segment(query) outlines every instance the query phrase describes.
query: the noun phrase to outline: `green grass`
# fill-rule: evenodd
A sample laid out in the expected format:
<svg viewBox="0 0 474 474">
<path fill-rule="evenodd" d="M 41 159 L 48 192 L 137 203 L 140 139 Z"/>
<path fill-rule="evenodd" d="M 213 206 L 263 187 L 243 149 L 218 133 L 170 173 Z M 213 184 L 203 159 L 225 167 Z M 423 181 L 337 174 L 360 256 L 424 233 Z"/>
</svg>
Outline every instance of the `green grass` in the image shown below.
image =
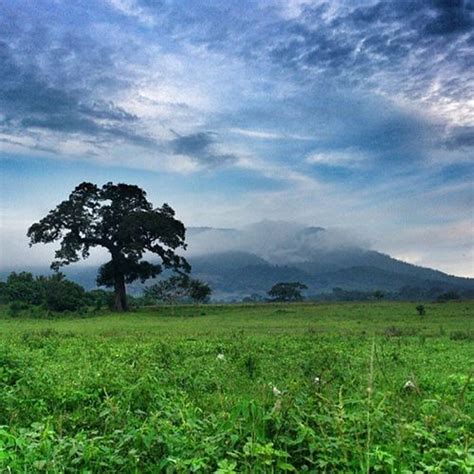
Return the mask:
<svg viewBox="0 0 474 474">
<path fill-rule="evenodd" d="M 36 319 L 0 317 L 0 470 L 8 472 L 305 472 L 472 472 L 474 468 L 472 441 L 474 335 L 472 325 L 474 302 L 427 304 L 425 317 L 417 316 L 416 304 L 383 302 L 312 305 L 246 305 L 152 308 L 124 315 L 104 314 L 80 318 Z M 403 388 L 409 379 L 414 387 Z"/>
</svg>

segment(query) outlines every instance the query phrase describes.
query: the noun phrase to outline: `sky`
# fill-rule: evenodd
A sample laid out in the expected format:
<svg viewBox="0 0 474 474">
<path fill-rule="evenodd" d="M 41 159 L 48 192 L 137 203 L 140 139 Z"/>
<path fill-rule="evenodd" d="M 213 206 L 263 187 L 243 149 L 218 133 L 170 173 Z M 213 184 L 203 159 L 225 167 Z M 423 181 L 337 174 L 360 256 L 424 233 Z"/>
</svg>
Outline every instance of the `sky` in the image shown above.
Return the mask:
<svg viewBox="0 0 474 474">
<path fill-rule="evenodd" d="M 237 1 L 103 0 L 3 0 L 0 4 L 0 268 L 48 263 L 53 256 L 50 248 L 27 248 L 26 229 L 62 201 L 82 180 L 102 184 L 109 181 L 136 184 L 144 188 L 155 206 L 168 202 L 186 226 L 244 227 L 263 220 L 323 227 L 362 237 L 375 249 L 415 264 L 462 276 L 474 276 L 474 53 L 474 2 L 457 0 L 241 0 Z"/>
</svg>

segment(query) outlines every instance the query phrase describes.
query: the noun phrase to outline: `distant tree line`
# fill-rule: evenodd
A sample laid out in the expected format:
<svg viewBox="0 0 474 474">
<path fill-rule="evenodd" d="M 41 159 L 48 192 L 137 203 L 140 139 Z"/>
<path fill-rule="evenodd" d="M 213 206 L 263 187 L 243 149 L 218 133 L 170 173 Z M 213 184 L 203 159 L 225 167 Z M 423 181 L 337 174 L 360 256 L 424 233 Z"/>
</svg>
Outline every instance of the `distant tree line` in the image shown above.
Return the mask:
<svg viewBox="0 0 474 474">
<path fill-rule="evenodd" d="M 87 291 L 80 285 L 69 280 L 60 272 L 47 276 L 35 276 L 29 272 L 11 272 L 5 282 L 0 282 L 0 304 L 8 305 L 8 311 L 11 316 L 18 316 L 22 314 L 35 317 L 41 317 L 48 314 L 69 312 L 82 313 L 104 309 L 115 309 L 115 292 L 99 289 Z M 172 276 L 168 279 L 160 281 L 146 290 L 142 296 L 138 297 L 128 296 L 128 303 L 131 308 L 140 306 L 164 303 L 207 303 L 213 290 L 205 283 L 187 276 L 177 277 Z"/>
<path fill-rule="evenodd" d="M 333 288 L 331 292 L 320 293 L 305 297 L 302 292 L 309 289 L 307 286 L 299 282 L 280 282 L 272 286 L 272 287 L 266 294 L 254 293 L 248 296 L 243 297 L 241 301 L 250 303 L 255 302 L 263 302 L 267 301 L 284 302 L 308 300 L 329 301 L 369 301 L 374 300 L 379 301 L 383 300 L 400 301 L 432 301 L 441 302 L 465 299 L 474 299 L 474 291 L 470 290 L 459 291 L 447 288 L 436 287 L 428 288 L 423 288 L 408 286 L 401 287 L 399 291 L 393 292 L 377 289 L 369 291 L 353 290 L 345 289 L 338 287 Z"/>
</svg>

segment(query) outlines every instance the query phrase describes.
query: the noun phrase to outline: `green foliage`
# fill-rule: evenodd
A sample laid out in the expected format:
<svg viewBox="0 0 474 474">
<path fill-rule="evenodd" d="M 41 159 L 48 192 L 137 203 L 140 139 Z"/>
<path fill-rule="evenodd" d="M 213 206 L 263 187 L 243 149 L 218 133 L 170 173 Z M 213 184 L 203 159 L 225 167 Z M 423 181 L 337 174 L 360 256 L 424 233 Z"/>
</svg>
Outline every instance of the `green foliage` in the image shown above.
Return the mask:
<svg viewBox="0 0 474 474">
<path fill-rule="evenodd" d="M 380 290 L 377 290 L 373 292 L 373 296 L 378 300 L 380 300 L 384 298 L 386 293 Z"/>
<path fill-rule="evenodd" d="M 79 285 L 66 279 L 63 274 L 57 273 L 47 277 L 41 276 L 35 277 L 30 273 L 25 272 L 17 273 L 13 272 L 8 277 L 3 289 L 3 298 L 5 303 L 9 303 L 9 312 L 12 317 L 16 317 L 30 309 L 30 314 L 35 312 L 35 307 L 40 305 L 48 310 L 60 312 L 69 311 L 78 311 L 86 306 L 87 300 L 85 290 Z"/>
<path fill-rule="evenodd" d="M 209 300 L 210 295 L 212 291 L 209 285 L 199 280 L 190 278 L 186 275 L 174 275 L 165 280 L 162 280 L 144 290 L 144 296 L 149 300 L 160 303 L 175 304 L 179 302 L 193 301 L 197 303 L 203 303 Z"/>
<path fill-rule="evenodd" d="M 188 289 L 189 296 L 194 302 L 199 303 L 204 303 L 209 301 L 212 290 L 210 286 L 206 283 L 200 280 L 196 279 L 190 279 Z"/>
<path fill-rule="evenodd" d="M 45 297 L 44 304 L 47 309 L 60 312 L 67 311 L 78 311 L 86 305 L 86 294 L 84 289 L 79 285 L 71 281 L 66 280 L 64 276 L 59 273 L 47 278 L 41 278 L 40 281 L 44 289 L 44 293 Z"/>
<path fill-rule="evenodd" d="M 421 304 L 416 306 L 416 309 L 418 313 L 418 315 L 422 316 L 425 315 L 426 311 L 424 305 Z"/>
<path fill-rule="evenodd" d="M 0 320 L 0 472 L 71 473 L 75 472 L 264 473 L 305 472 L 470 473 L 474 467 L 472 440 L 474 403 L 472 370 L 473 340 L 439 332 L 441 322 L 449 334 L 466 333 L 474 308 L 472 303 L 449 303 L 429 306 L 430 320 L 413 319 L 413 304 L 385 303 L 374 304 L 291 305 L 291 311 L 277 312 L 288 305 L 208 306 L 203 318 L 182 318 L 194 310 L 188 306 L 154 309 L 123 316 L 110 314 L 92 319 L 30 320 Z M 387 337 L 383 330 L 386 326 L 404 329 L 394 337 Z"/>
<path fill-rule="evenodd" d="M 268 295 L 275 301 L 286 302 L 295 301 L 299 301 L 303 299 L 301 292 L 307 288 L 307 286 L 299 282 L 281 282 L 276 284 L 268 291 Z"/>
<path fill-rule="evenodd" d="M 7 278 L 6 284 L 4 288 L 4 297 L 6 302 L 20 302 L 28 304 L 40 304 L 44 302 L 44 287 L 30 272 L 22 272 L 20 273 L 12 272 Z"/>
<path fill-rule="evenodd" d="M 98 289 L 87 292 L 87 299 L 88 305 L 94 308 L 94 310 L 98 311 L 105 308 L 113 309 L 113 293 L 109 291 L 101 290 L 103 289 Z"/>
<path fill-rule="evenodd" d="M 165 280 L 162 280 L 144 290 L 144 296 L 159 303 L 173 304 L 184 300 L 188 295 L 188 278 L 181 275 L 174 275 Z"/>
</svg>

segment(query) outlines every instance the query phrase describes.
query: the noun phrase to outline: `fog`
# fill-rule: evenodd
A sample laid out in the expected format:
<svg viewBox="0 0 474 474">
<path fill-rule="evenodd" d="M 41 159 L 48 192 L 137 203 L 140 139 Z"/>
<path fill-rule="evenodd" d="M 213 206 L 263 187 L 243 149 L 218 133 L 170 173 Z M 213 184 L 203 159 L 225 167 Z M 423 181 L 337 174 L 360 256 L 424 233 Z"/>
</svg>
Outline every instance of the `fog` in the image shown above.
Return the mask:
<svg viewBox="0 0 474 474">
<path fill-rule="evenodd" d="M 292 263 L 306 261 L 321 253 L 343 248 L 362 248 L 367 249 L 371 247 L 369 240 L 364 238 L 351 230 L 340 228 L 330 228 L 326 229 L 316 226 L 307 226 L 297 223 L 285 221 L 272 221 L 266 220 L 237 229 L 192 228 L 188 229 L 188 248 L 187 255 L 192 256 L 231 251 L 243 251 L 253 253 L 272 263 Z"/>
<path fill-rule="evenodd" d="M 201 255 L 233 251 L 239 251 L 252 253 L 272 263 L 293 263 L 309 260 L 320 253 L 342 248 L 370 248 L 369 241 L 357 235 L 354 231 L 342 228 L 329 228 L 325 229 L 315 226 L 306 226 L 299 223 L 284 221 L 272 221 L 266 220 L 239 228 L 233 229 L 198 227 L 190 227 L 187 231 L 186 240 L 188 247 L 186 251 L 180 253 L 190 258 Z M 2 232 L 0 259 L 0 269 L 26 269 L 38 267 L 48 267 L 54 258 L 54 250 L 59 247 L 59 243 L 29 247 L 25 229 L 10 228 Z M 91 255 L 87 260 L 78 262 L 76 265 L 94 266 L 103 263 L 109 259 L 107 251 L 101 248 L 91 249 Z"/>
</svg>

